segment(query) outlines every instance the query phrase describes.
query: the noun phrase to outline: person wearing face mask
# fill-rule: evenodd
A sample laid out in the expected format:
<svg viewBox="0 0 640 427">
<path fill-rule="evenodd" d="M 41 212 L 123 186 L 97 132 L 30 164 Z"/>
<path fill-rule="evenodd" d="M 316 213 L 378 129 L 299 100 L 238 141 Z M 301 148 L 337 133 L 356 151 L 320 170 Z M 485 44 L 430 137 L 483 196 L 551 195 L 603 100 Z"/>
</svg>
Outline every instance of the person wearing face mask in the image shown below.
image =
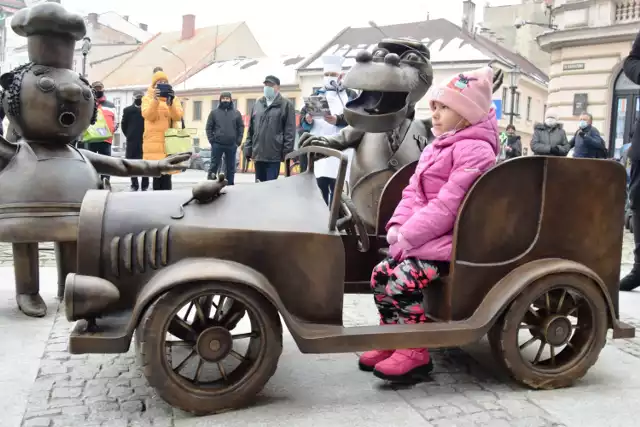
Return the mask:
<svg viewBox="0 0 640 427">
<path fill-rule="evenodd" d="M 115 105 L 111 102 L 107 100 L 104 90 L 104 83 L 97 81 L 92 84 L 92 87 L 94 94 L 97 107 L 101 110 L 107 125 L 113 135 L 118 128 L 116 121 L 116 112 Z M 90 151 L 104 155 L 111 156 L 112 142 L 113 136 L 103 141 L 88 143 L 86 148 Z M 109 182 L 110 177 L 104 175 L 100 178 Z"/>
<path fill-rule="evenodd" d="M 295 142 L 296 123 L 295 110 L 291 102 L 280 94 L 280 81 L 276 76 L 270 75 L 264 79 L 264 96 L 257 101 L 252 109 L 247 136 L 244 146 L 244 153 L 246 160 L 254 160 L 256 181 L 260 182 L 278 179 L 281 164 L 284 160 L 285 156 L 293 151 Z"/>
<path fill-rule="evenodd" d="M 578 129 L 570 141 L 570 146 L 574 149 L 573 158 L 592 158 L 603 159 L 607 158 L 607 150 L 605 144 L 605 142 L 596 128 L 592 126 L 592 115 L 587 112 L 583 112 L 580 117 L 579 121 Z"/>
<path fill-rule="evenodd" d="M 324 87 L 315 90 L 312 96 L 325 96 L 331 112 L 323 117 L 315 117 L 307 113 L 306 107 L 301 108 L 301 125 L 302 131 L 319 136 L 332 136 L 338 134 L 347 124 L 344 118 L 343 111 L 346 103 L 358 97 L 354 91 L 342 87 L 341 80 L 343 76 L 342 65 L 345 57 L 334 55 L 322 57 L 324 65 Z M 314 172 L 326 203 L 330 205 L 332 198 L 340 163 L 340 159 L 330 157 L 315 161 Z M 355 149 L 351 148 L 344 151 L 349 158 L 349 165 Z M 300 161 L 305 170 L 306 157 Z M 345 175 L 349 178 L 349 169 Z"/>
<path fill-rule="evenodd" d="M 567 139 L 566 133 L 562 124 L 558 122 L 558 115 L 554 108 L 548 108 L 545 115 L 545 120 L 543 124 L 538 123 L 534 127 L 534 133 L 530 144 L 532 152 L 536 155 L 559 156 L 566 157 L 570 150 L 570 145 Z"/>
<path fill-rule="evenodd" d="M 142 147 L 144 130 L 144 119 L 141 112 L 142 98 L 144 94 L 140 91 L 135 91 L 133 98 L 133 103 L 124 109 L 121 124 L 122 131 L 126 139 L 126 145 L 125 156 L 129 159 L 143 159 Z M 141 184 L 139 184 L 138 177 L 131 177 L 131 191 L 147 191 L 149 184 L 149 177 L 141 177 Z"/>
<path fill-rule="evenodd" d="M 229 92 L 222 92 L 220 96 L 220 102 L 218 108 L 212 110 L 208 117 L 206 125 L 206 134 L 211 146 L 211 158 L 210 169 L 207 176 L 209 180 L 216 179 L 216 174 L 224 154 L 225 163 L 226 177 L 229 185 L 234 185 L 234 180 L 236 164 L 236 152 L 242 141 L 244 134 L 244 124 L 241 113 L 234 106 L 232 100 L 232 94 Z"/>
</svg>

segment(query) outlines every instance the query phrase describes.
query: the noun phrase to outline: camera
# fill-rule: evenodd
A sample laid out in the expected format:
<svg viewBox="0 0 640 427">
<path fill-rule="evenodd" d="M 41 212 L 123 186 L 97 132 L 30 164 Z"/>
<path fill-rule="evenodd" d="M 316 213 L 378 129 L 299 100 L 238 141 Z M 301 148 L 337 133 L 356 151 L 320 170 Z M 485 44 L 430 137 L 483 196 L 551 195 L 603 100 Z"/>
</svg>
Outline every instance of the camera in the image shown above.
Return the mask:
<svg viewBox="0 0 640 427">
<path fill-rule="evenodd" d="M 514 23 L 514 27 L 517 29 L 519 29 L 526 25 L 526 21 L 520 18 L 517 18 Z"/>
</svg>

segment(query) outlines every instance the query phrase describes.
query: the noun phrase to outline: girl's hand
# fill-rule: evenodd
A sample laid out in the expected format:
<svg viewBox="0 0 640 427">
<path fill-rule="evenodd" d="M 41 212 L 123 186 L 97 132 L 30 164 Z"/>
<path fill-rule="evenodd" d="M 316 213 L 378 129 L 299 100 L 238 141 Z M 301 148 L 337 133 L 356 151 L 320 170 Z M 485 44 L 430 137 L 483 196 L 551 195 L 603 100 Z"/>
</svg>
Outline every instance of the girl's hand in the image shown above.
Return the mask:
<svg viewBox="0 0 640 427">
<path fill-rule="evenodd" d="M 395 244 L 398 240 L 398 231 L 399 227 L 398 225 L 394 225 L 388 230 L 387 235 L 387 241 L 389 245 L 391 245 Z"/>
<path fill-rule="evenodd" d="M 161 93 L 160 89 L 156 88 L 154 91 L 154 97 L 155 101 L 156 99 L 157 101 L 160 96 L 160 92 Z"/>
</svg>

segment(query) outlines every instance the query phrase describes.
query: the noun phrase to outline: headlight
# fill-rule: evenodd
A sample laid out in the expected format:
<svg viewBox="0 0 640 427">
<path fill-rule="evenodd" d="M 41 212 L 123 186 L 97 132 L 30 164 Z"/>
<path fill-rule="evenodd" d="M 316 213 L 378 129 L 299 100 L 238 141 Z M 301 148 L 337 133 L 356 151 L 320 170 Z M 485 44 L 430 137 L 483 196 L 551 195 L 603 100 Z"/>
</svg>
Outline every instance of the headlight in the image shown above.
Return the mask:
<svg viewBox="0 0 640 427">
<path fill-rule="evenodd" d="M 65 283 L 65 288 L 64 299 L 66 315 L 67 319 L 72 322 L 81 319 L 89 319 L 97 317 L 103 314 L 102 311 L 111 304 L 120 300 L 120 293 L 117 287 L 108 281 L 97 277 L 81 275 L 70 273 L 67 277 Z"/>
</svg>

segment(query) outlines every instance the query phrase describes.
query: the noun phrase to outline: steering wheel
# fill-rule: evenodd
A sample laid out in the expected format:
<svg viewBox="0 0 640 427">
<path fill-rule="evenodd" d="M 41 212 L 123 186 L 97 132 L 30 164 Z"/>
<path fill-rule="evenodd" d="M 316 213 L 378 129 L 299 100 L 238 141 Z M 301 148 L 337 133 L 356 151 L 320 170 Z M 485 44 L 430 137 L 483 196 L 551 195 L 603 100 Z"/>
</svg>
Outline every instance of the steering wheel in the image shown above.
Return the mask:
<svg viewBox="0 0 640 427">
<path fill-rule="evenodd" d="M 358 236 L 358 250 L 361 252 L 367 252 L 370 247 L 370 242 L 366 227 L 360 216 L 358 214 L 355 205 L 352 200 L 346 193 L 341 194 L 340 209 L 340 217 L 336 224 L 338 230 L 346 232 L 346 234 Z"/>
</svg>

